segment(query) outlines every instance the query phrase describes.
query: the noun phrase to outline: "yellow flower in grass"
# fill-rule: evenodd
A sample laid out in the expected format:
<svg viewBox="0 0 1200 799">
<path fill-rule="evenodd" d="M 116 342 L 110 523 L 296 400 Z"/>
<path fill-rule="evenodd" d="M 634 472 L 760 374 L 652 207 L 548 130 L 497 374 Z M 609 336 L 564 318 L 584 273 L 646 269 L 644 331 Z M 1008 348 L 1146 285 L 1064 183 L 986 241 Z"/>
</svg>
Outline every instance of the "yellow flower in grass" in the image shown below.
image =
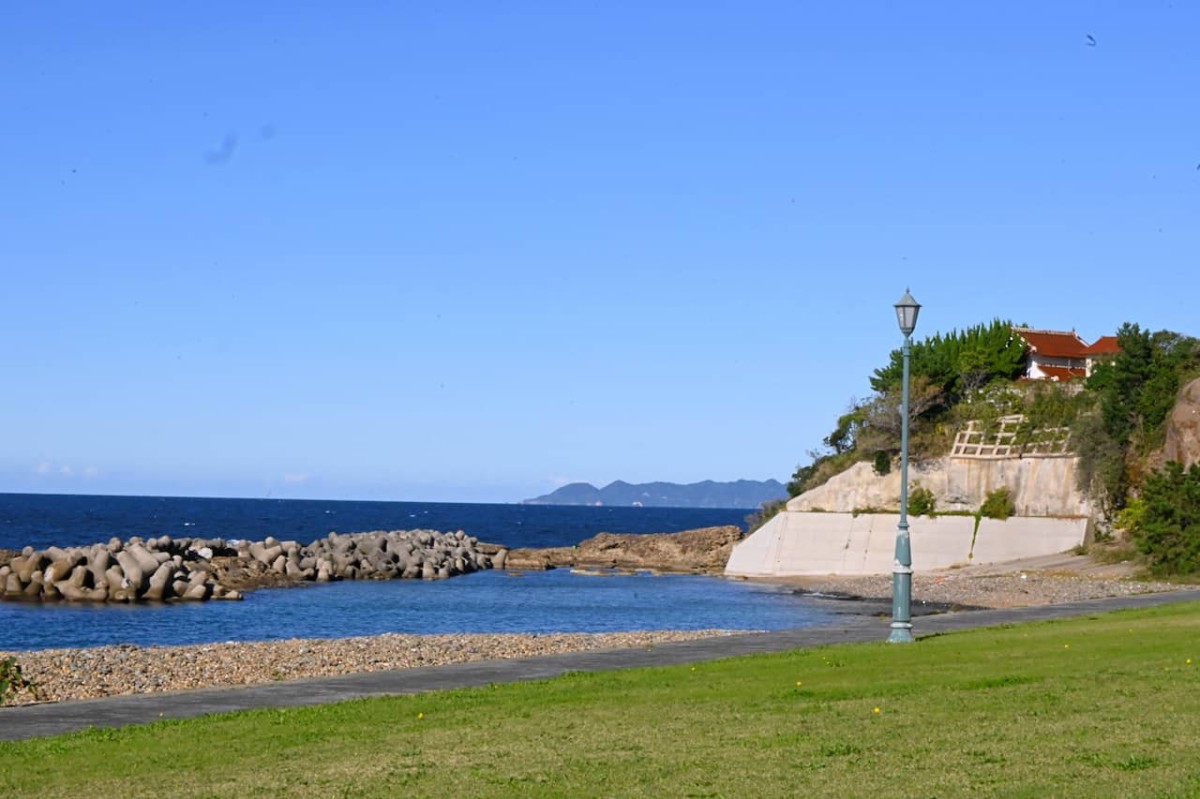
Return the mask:
<svg viewBox="0 0 1200 799">
<path fill-rule="evenodd" d="M 876 706 L 873 710 L 874 714 L 881 714 L 881 708 Z"/>
<path fill-rule="evenodd" d="M 424 716 L 423 712 L 419 712 L 417 715 L 417 720 L 421 720 L 425 717 Z"/>
</svg>

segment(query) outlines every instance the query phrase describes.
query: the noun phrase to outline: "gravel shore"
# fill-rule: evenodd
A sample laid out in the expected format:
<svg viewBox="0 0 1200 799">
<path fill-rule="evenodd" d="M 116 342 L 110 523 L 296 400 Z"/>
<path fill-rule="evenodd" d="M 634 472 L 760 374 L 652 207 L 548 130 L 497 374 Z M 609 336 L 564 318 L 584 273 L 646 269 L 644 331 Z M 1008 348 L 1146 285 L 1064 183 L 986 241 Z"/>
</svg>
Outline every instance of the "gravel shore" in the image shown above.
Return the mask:
<svg viewBox="0 0 1200 799">
<path fill-rule="evenodd" d="M 321 677 L 495 659 L 509 659 L 592 650 L 647 647 L 662 643 L 731 634 L 722 630 L 603 633 L 599 634 L 516 634 L 388 635 L 333 639 L 298 639 L 264 642 L 236 642 L 168 647 L 110 646 L 82 649 L 59 649 L 0 653 L 0 660 L 14 656 L 25 677 L 37 685 L 43 701 L 60 701 L 162 691 L 173 691 Z M 27 704 L 36 700 L 26 691 L 7 704 Z"/>
<path fill-rule="evenodd" d="M 930 605 L 951 609 L 1012 608 L 1075 602 L 1084 600 L 1177 590 L 1194 586 L 1126 578 L 1034 571 L 984 573 L 957 573 L 949 571 L 913 575 L 913 605 Z M 849 599 L 891 601 L 892 577 L 888 575 L 864 576 L 797 577 L 777 580 L 804 592 Z"/>
<path fill-rule="evenodd" d="M 172 647 L 116 646 L 0 653 L 0 659 L 15 657 L 25 676 L 37 685 L 45 702 L 289 680 L 483 660 L 516 658 L 590 650 L 652 646 L 661 643 L 730 634 L 721 630 L 577 634 L 536 634 L 388 635 L 354 638 L 228 643 Z M 913 575 L 913 613 L 963 609 L 1023 607 L 1174 590 L 1191 586 L 1133 579 L 1127 569 L 1088 566 L 1086 559 L 1074 558 L 995 568 L 977 567 Z M 876 615 L 891 596 L 891 575 L 853 576 L 798 577 L 776 580 L 801 592 L 858 601 L 837 602 L 842 613 Z M 27 693 L 9 702 L 17 705 L 34 701 Z"/>
</svg>

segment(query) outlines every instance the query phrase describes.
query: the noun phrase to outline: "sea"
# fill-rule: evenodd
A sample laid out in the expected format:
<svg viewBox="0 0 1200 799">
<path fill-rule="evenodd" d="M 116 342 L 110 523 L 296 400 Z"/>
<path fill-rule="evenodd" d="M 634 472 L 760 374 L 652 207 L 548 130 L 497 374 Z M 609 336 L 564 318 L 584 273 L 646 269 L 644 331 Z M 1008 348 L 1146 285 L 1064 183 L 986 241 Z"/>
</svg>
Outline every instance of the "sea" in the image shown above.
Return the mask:
<svg viewBox="0 0 1200 799">
<path fill-rule="evenodd" d="M 383 634 L 607 632 L 678 629 L 787 629 L 833 623 L 836 613 L 818 601 L 781 586 L 696 575 L 587 574 L 557 569 L 544 572 L 484 571 L 440 581 L 352 581 L 253 591 L 241 601 L 123 605 L 0 601 L 0 651 L 127 644 L 145 646 Z M 308 543 L 331 532 L 421 529 L 465 532 L 483 541 L 514 547 L 570 546 L 599 533 L 665 533 L 718 525 L 744 525 L 748 509 L 597 507 L 494 504 L 13 494 L 0 494 L 0 548 L 88 545 L 117 538 L 161 536 L 260 540 L 268 536 Z"/>
</svg>

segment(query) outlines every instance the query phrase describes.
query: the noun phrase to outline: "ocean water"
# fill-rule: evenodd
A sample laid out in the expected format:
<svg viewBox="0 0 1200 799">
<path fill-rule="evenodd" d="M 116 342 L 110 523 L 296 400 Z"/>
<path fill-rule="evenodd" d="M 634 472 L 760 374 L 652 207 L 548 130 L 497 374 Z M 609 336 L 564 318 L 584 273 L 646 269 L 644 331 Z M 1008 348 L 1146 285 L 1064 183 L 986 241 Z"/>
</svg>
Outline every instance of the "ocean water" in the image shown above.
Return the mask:
<svg viewBox="0 0 1200 799">
<path fill-rule="evenodd" d="M 487 542 L 516 547 L 569 546 L 600 532 L 633 533 L 675 532 L 714 525 L 743 525 L 751 509 L 706 509 L 548 506 L 493 504 L 103 496 L 76 495 L 0 494 L 0 548 L 88 545 L 115 537 L 172 535 L 178 537 L 264 539 L 267 535 L 308 543 L 331 532 L 416 529 L 460 530 Z"/>
<path fill-rule="evenodd" d="M 785 629 L 831 623 L 836 617 L 827 606 L 778 586 L 691 575 L 586 575 L 562 569 L 533 573 L 482 572 L 441 581 L 358 581 L 254 591 L 241 602 L 93 605 L 0 601 L 0 651 L 129 643 L 143 646 L 312 637 L 338 637 L 387 633 L 590 632 L 667 629 Z M 363 502 L 26 495 L 0 494 L 0 548 L 87 544 L 118 537 L 162 535 L 261 539 L 268 535 L 308 542 L 331 531 L 352 532 L 379 529 L 461 529 L 480 538 L 513 547 L 571 545 L 600 532 L 669 532 L 721 524 L 740 524 L 749 510 L 721 510 Z"/>
</svg>

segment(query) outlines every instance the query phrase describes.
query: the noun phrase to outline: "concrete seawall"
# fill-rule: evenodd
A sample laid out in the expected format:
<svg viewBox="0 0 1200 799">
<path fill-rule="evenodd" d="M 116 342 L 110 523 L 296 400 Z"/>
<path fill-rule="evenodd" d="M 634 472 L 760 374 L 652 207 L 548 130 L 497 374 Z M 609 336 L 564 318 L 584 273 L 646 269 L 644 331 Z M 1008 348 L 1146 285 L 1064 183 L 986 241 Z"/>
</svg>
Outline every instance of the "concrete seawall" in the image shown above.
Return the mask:
<svg viewBox="0 0 1200 799">
<path fill-rule="evenodd" d="M 937 497 L 937 509 L 975 511 L 986 499 L 989 492 L 1001 487 L 1009 488 L 1018 515 L 1035 517 L 1048 516 L 1087 516 L 1092 512 L 1086 500 L 1076 489 L 1077 459 L 1068 457 L 981 459 L 947 457 L 910 464 L 910 488 L 925 487 Z M 852 512 L 856 508 L 899 508 L 900 472 L 897 468 L 885 475 L 875 474 L 871 463 L 857 464 L 823 484 L 789 501 L 786 508 L 790 511 Z"/>
<path fill-rule="evenodd" d="M 724 573 L 734 577 L 844 574 L 851 575 L 891 573 L 898 514 L 862 514 L 782 511 L 734 548 Z M 909 518 L 914 571 L 929 571 L 957 565 L 996 563 L 1063 552 L 1086 542 L 1090 521 L 1085 517 L 1054 518 L 1014 517 L 1004 521 L 985 519 L 961 516 Z"/>
</svg>

